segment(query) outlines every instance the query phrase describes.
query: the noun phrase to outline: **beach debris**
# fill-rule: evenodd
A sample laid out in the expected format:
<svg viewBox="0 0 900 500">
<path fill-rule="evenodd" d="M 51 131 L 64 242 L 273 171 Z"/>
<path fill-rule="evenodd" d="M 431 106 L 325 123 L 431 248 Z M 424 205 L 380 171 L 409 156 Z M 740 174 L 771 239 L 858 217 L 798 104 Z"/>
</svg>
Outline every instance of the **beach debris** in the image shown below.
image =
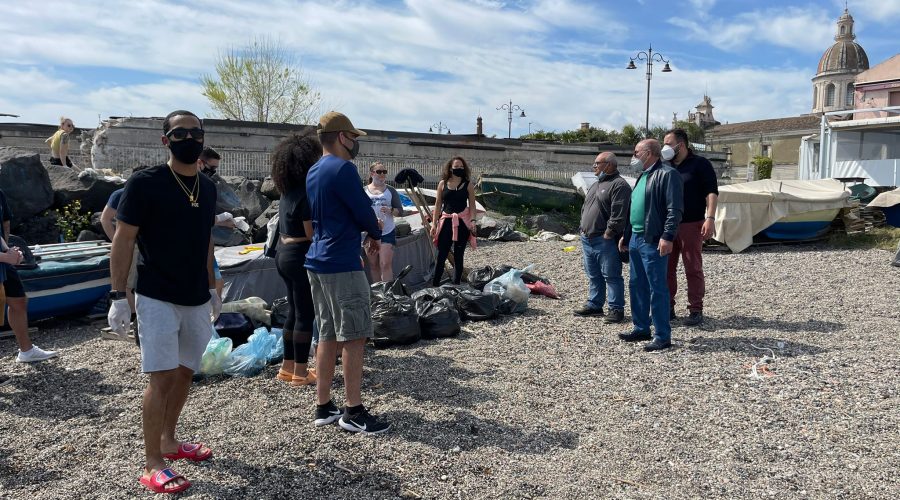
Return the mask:
<svg viewBox="0 0 900 500">
<path fill-rule="evenodd" d="M 777 360 L 773 349 L 758 347 L 752 344 L 751 347 L 758 350 L 770 352 L 768 354 L 764 355 L 755 362 L 751 364 L 746 364 L 743 366 L 751 371 L 748 377 L 755 380 L 759 380 L 776 375 L 775 374 L 775 367 Z M 779 348 L 782 348 L 783 343 L 780 343 Z"/>
</svg>

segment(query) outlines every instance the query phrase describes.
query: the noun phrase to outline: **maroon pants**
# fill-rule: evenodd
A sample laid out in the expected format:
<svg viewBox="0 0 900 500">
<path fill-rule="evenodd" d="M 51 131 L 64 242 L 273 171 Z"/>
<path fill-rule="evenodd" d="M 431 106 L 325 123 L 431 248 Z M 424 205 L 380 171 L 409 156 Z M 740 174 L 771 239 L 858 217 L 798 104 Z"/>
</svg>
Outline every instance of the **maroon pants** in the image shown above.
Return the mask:
<svg viewBox="0 0 900 500">
<path fill-rule="evenodd" d="M 677 269 L 680 256 L 684 266 L 687 284 L 688 309 L 692 312 L 703 312 L 703 298 L 705 294 L 705 280 L 702 267 L 702 247 L 703 241 L 700 233 L 704 221 L 698 221 L 680 224 L 677 231 L 676 237 L 673 242 L 673 249 L 669 257 L 667 278 L 670 295 L 671 304 L 674 308 L 677 289 Z"/>
</svg>

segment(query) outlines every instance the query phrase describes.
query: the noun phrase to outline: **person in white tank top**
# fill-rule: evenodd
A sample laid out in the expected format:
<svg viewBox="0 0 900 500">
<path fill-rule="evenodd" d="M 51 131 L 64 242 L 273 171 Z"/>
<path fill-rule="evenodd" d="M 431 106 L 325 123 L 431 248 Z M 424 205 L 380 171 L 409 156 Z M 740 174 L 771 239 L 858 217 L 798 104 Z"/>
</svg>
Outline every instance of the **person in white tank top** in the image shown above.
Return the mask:
<svg viewBox="0 0 900 500">
<path fill-rule="evenodd" d="M 403 208 L 396 190 L 386 184 L 387 174 L 387 168 L 380 162 L 376 162 L 370 165 L 370 181 L 364 189 L 372 202 L 372 208 L 382 225 L 382 237 L 380 249 L 377 253 L 373 254 L 366 253 L 371 277 L 374 282 L 393 280 L 393 271 L 392 264 L 394 248 L 396 241 L 395 224 L 394 217 L 402 215 Z"/>
</svg>

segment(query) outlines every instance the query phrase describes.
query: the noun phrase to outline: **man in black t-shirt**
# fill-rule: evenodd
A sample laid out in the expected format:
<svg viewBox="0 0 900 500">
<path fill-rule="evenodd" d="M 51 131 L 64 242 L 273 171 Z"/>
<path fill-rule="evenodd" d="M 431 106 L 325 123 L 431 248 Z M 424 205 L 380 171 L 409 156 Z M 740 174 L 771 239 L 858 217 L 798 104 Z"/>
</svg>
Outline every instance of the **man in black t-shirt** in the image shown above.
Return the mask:
<svg viewBox="0 0 900 500">
<path fill-rule="evenodd" d="M 141 170 L 129 178 L 117 210 L 117 226 L 113 241 L 111 257 L 112 286 L 109 322 L 113 332 L 124 334 L 132 315 L 124 293 L 134 244 L 136 239 L 142 260 L 138 267 L 136 307 L 143 371 L 150 374 L 150 381 L 143 398 L 143 427 L 146 462 L 140 483 L 156 493 L 172 493 L 185 490 L 191 483 L 166 465 L 165 459 L 202 461 L 212 457 L 212 451 L 202 443 L 179 442 L 175 437 L 176 424 L 188 395 L 190 384 L 212 332 L 210 317 L 215 318 L 221 309 L 221 302 L 214 289 L 212 227 L 214 222 L 216 194 L 214 184 L 197 170 L 196 164 L 203 147 L 204 133 L 201 122 L 192 112 L 180 110 L 169 114 L 164 121 L 162 142 L 170 150 L 168 163 Z"/>
<path fill-rule="evenodd" d="M 674 129 L 667 132 L 664 138 L 663 159 L 670 160 L 682 177 L 684 186 L 684 212 L 676 234 L 668 264 L 667 277 L 670 296 L 670 318 L 675 319 L 675 296 L 677 292 L 677 266 L 680 257 L 684 265 L 686 279 L 689 316 L 682 323 L 687 326 L 699 325 L 703 320 L 703 300 L 705 293 L 705 278 L 702 266 L 702 246 L 704 241 L 715 235 L 714 222 L 718 196 L 717 179 L 711 163 L 705 158 L 694 154 L 691 149 L 687 134 L 683 129 Z"/>
</svg>

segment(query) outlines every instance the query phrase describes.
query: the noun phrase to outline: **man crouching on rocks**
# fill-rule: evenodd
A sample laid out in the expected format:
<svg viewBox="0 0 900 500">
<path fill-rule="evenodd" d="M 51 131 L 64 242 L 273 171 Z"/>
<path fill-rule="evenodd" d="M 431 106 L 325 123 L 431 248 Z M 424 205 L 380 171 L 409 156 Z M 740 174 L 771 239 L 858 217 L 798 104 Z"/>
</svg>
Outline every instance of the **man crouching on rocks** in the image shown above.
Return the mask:
<svg viewBox="0 0 900 500">
<path fill-rule="evenodd" d="M 221 310 L 221 302 L 215 288 L 211 232 L 215 216 L 216 189 L 212 181 L 197 171 L 196 163 L 203 148 L 204 132 L 199 118 L 191 112 L 181 110 L 170 113 L 164 120 L 162 142 L 169 150 L 168 163 L 144 169 L 128 178 L 117 212 L 117 225 L 111 251 L 112 303 L 108 317 L 111 330 L 124 335 L 129 323 L 131 312 L 125 297 L 125 287 L 136 239 L 142 260 L 139 265 L 135 299 L 143 372 L 150 374 L 150 381 L 143 397 L 143 429 L 146 463 L 140 483 L 155 493 L 174 493 L 187 489 L 192 483 L 168 467 L 165 460 L 185 459 L 196 462 L 212 458 L 212 451 L 201 443 L 178 442 L 175 437 L 176 425 L 188 395 L 193 373 L 198 369 L 202 355 L 211 336 L 211 322 Z"/>
<path fill-rule="evenodd" d="M 599 179 L 587 191 L 581 214 L 580 232 L 582 245 L 583 263 L 589 282 L 589 293 L 587 303 L 573 314 L 580 316 L 603 316 L 603 303 L 608 301 L 609 311 L 605 319 L 605 323 L 621 323 L 624 319 L 624 281 L 622 275 L 622 263 L 618 250 L 618 242 L 624 231 L 629 212 L 631 189 L 627 182 L 619 175 L 617 159 L 614 153 L 604 152 L 596 156 L 592 169 Z"/>
</svg>

